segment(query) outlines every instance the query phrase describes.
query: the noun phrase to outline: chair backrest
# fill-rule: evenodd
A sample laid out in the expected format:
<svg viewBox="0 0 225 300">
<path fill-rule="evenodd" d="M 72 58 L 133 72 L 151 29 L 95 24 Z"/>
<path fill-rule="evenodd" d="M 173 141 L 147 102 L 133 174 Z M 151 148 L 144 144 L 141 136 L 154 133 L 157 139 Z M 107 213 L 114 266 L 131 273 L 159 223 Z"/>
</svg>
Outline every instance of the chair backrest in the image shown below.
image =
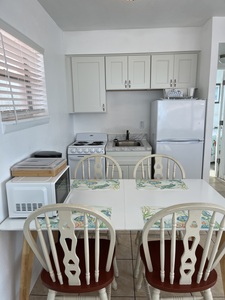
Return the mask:
<svg viewBox="0 0 225 300">
<path fill-rule="evenodd" d="M 78 163 L 76 168 L 75 169 L 74 174 L 74 178 L 79 178 L 81 175 L 82 179 L 85 179 L 121 179 L 122 177 L 122 171 L 120 166 L 116 160 L 110 156 L 102 154 L 92 154 L 94 155 L 89 155 L 81 159 Z"/>
<path fill-rule="evenodd" d="M 225 252 L 225 243 L 221 243 L 222 234 L 224 229 L 225 221 L 225 208 L 214 204 L 198 203 L 187 203 L 168 207 L 158 212 L 149 218 L 145 225 L 142 233 L 143 251 L 146 261 L 147 269 L 152 272 L 157 259 L 160 266 L 159 275 L 161 282 L 164 282 L 165 278 L 169 278 L 170 284 L 173 284 L 176 277 L 180 285 L 187 285 L 195 283 L 200 283 L 201 280 L 206 281 L 212 271 L 220 261 Z M 158 241 L 158 248 L 149 244 L 150 233 L 152 228 L 156 228 L 160 229 L 160 242 Z M 180 236 L 177 231 L 183 232 L 181 239 Z M 154 248 L 153 252 L 149 251 L 150 247 Z M 169 237 L 164 233 L 169 231 Z M 216 229 L 216 235 L 214 234 Z"/>
<path fill-rule="evenodd" d="M 87 285 L 92 281 L 98 282 L 101 271 L 99 268 L 100 262 L 105 255 L 106 266 L 105 271 L 109 271 L 111 267 L 115 248 L 115 232 L 109 218 L 102 213 L 94 209 L 72 204 L 55 204 L 53 205 L 47 205 L 31 213 L 26 220 L 24 226 L 24 236 L 37 258 L 45 270 L 48 271 L 54 283 L 57 277 L 61 285 L 63 285 L 63 278 L 67 278 L 69 285 L 77 286 L 81 284 L 80 276 L 84 277 Z M 100 246 L 101 242 L 100 235 L 101 230 L 108 231 L 109 246 L 108 253 L 100 253 Z M 89 247 L 91 239 L 94 244 L 94 262 L 89 256 Z M 53 219 L 48 218 L 48 212 L 57 211 L 59 215 Z M 82 241 L 76 237 L 83 229 L 82 247 L 79 247 L 79 241 Z M 34 239 L 31 233 L 32 230 L 36 230 L 38 234 L 39 242 Z M 85 275 L 81 273 L 80 264 L 85 265 Z M 54 238 L 56 232 L 59 237 L 59 241 L 55 243 Z M 79 261 L 80 254 L 78 255 L 82 250 L 82 256 L 85 262 Z M 48 246 L 50 248 L 52 256 L 49 256 Z M 94 272 L 89 271 L 94 264 Z M 91 276 L 96 277 L 92 280 Z"/>
<path fill-rule="evenodd" d="M 184 169 L 180 163 L 175 159 L 172 157 L 166 155 L 160 154 L 153 154 L 144 157 L 138 161 L 134 169 L 133 176 L 136 179 L 184 179 L 185 177 L 185 173 Z"/>
</svg>

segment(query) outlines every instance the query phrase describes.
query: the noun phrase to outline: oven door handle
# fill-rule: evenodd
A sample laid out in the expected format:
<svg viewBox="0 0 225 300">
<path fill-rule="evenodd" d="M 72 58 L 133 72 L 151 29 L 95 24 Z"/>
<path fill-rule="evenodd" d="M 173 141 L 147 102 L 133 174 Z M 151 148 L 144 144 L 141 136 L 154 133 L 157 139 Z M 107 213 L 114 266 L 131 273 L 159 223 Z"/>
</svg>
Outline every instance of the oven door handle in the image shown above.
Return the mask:
<svg viewBox="0 0 225 300">
<path fill-rule="evenodd" d="M 79 155 L 75 154 L 77 155 L 68 155 L 68 160 L 76 161 L 81 159 L 82 158 L 86 156 L 87 155 L 81 155 L 83 154 Z"/>
</svg>

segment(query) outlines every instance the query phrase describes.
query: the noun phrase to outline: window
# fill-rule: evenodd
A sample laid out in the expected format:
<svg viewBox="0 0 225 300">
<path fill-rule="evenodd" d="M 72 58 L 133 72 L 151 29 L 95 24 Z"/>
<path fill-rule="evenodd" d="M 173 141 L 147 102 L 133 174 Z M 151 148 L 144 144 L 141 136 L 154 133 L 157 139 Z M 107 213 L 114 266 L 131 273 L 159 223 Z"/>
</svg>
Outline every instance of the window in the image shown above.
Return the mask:
<svg viewBox="0 0 225 300">
<path fill-rule="evenodd" d="M 45 78 L 43 54 L 1 29 L 0 30 L 0 109 L 3 132 L 7 132 L 29 127 L 33 124 L 34 125 L 46 123 L 46 118 L 48 115 L 47 100 L 45 86 Z"/>
</svg>

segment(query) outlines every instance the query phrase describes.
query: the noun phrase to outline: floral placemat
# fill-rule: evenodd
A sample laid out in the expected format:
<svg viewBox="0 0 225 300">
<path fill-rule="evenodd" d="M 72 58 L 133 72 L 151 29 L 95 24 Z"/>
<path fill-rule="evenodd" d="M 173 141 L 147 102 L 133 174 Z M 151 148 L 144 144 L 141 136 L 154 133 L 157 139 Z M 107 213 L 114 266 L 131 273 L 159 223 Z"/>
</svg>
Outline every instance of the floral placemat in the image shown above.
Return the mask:
<svg viewBox="0 0 225 300">
<path fill-rule="evenodd" d="M 144 223 L 146 223 L 147 222 L 149 218 L 162 209 L 163 208 L 158 207 L 154 207 L 144 206 L 145 207 L 141 207 Z M 177 228 L 184 228 L 185 226 L 185 224 L 188 218 L 188 212 L 186 211 L 179 211 L 181 212 L 177 212 Z M 202 224 L 201 228 L 204 229 L 208 229 L 209 227 L 210 220 L 212 215 L 209 211 L 204 210 L 203 212 L 202 210 L 202 214 L 201 221 L 202 219 Z M 172 221 L 170 217 L 165 217 L 164 220 L 164 224 L 165 228 L 172 228 Z M 154 228 L 160 228 L 160 222 L 156 222 L 153 227 Z M 215 224 L 214 229 L 218 229 L 219 227 L 219 225 L 216 221 Z"/>
<path fill-rule="evenodd" d="M 73 219 L 75 224 L 75 228 L 79 229 L 83 229 L 84 227 L 84 216 L 82 213 L 74 211 L 73 214 Z M 112 212 L 112 208 L 99 206 L 94 206 L 92 207 L 101 212 L 105 215 L 111 219 Z M 95 228 L 95 222 L 96 218 L 90 215 L 87 215 L 88 221 L 88 228 L 93 229 L 91 228 Z M 58 228 L 59 218 L 57 215 L 56 217 L 50 218 L 50 223 L 52 228 L 56 229 Z M 39 219 L 39 221 L 41 228 L 46 228 L 46 223 L 44 217 L 43 219 Z M 104 224 L 102 223 L 99 224 L 100 228 L 106 228 Z"/>
<path fill-rule="evenodd" d="M 90 179 L 86 180 L 74 179 L 71 184 L 71 189 L 83 189 L 88 190 L 86 189 L 95 190 L 104 190 L 108 189 L 119 190 L 120 186 L 120 181 L 117 179 L 110 179 L 98 180 Z"/>
<path fill-rule="evenodd" d="M 184 190 L 188 189 L 187 185 L 181 180 L 156 180 L 146 179 L 148 180 L 141 179 L 137 179 L 136 182 L 136 187 L 137 189 L 154 190 L 176 190 L 174 189 Z"/>
</svg>

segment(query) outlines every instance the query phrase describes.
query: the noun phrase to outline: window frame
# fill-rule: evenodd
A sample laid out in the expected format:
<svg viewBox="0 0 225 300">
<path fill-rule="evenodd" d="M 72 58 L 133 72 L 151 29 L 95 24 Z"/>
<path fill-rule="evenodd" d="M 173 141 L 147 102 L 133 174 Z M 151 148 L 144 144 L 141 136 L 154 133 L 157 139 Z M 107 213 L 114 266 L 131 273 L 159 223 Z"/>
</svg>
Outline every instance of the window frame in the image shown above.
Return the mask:
<svg viewBox="0 0 225 300">
<path fill-rule="evenodd" d="M 24 78 L 28 77 L 28 81 L 19 79 L 19 75 L 15 78 L 10 71 L 6 70 L 8 66 L 6 61 L 3 61 L 2 66 L 5 62 L 5 70 L 3 67 L 1 72 L 0 81 L 2 78 L 2 87 L 4 82 L 9 82 L 7 87 L 9 96 L 5 99 L 8 99 L 4 103 L 4 99 L 0 99 L 0 104 L 11 103 L 12 107 L 11 111 L 8 107 L 9 114 L 12 119 L 5 114 L 5 121 L 2 117 L 4 108 L 3 105 L 0 109 L 0 121 L 3 134 L 36 126 L 44 124 L 49 123 L 48 103 L 47 99 L 45 74 L 44 63 L 44 49 L 9 25 L 0 19 L 0 28 L 8 34 L 28 47 L 33 49 L 35 53 L 34 56 L 38 57 L 42 61 L 37 63 L 38 67 L 41 66 L 41 70 L 38 75 L 41 79 L 41 83 L 38 88 L 38 92 L 40 91 L 41 91 L 41 97 L 38 93 L 38 100 L 34 94 L 33 89 L 33 84 L 30 85 L 29 81 L 31 81 L 32 77 L 32 73 L 29 78 L 29 69 L 22 68 Z M 16 101 L 20 104 L 14 105 L 14 100 L 13 96 L 17 93 L 12 91 L 10 88 L 10 82 L 14 80 L 14 91 L 17 89 L 24 97 L 19 98 L 18 95 Z M 7 73 L 4 80 L 3 70 Z M 2 49 L 1 57 L 5 58 L 4 54 Z M 31 99 L 32 109 L 29 108 L 30 102 Z M 0 92 L 4 93 L 4 87 Z M 5 112 L 7 112 L 6 105 L 5 106 Z M 27 71 L 28 75 L 24 75 Z M 21 53 L 25 53 L 22 50 Z M 38 112 L 41 112 L 39 116 Z M 30 99 L 30 94 L 32 95 Z M 29 86 L 26 84 L 29 83 Z M 37 70 L 37 66 L 35 70 Z M 31 89 L 31 91 L 27 90 Z M 40 105 L 40 109 L 38 108 Z"/>
</svg>

